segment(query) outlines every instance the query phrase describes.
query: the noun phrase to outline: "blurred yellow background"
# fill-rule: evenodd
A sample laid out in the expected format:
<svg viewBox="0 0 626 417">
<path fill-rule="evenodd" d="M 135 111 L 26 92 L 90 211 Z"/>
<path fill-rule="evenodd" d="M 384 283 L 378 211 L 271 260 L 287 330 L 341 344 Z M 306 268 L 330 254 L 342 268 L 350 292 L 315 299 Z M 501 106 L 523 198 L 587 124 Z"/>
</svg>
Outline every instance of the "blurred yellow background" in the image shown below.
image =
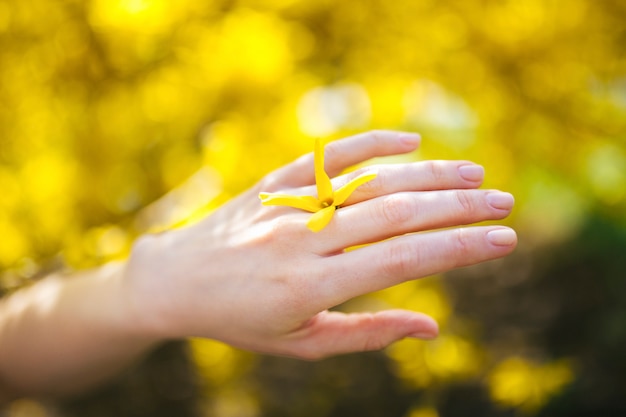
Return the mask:
<svg viewBox="0 0 626 417">
<path fill-rule="evenodd" d="M 480 388 L 491 415 L 538 415 L 568 389 L 584 383 L 585 367 L 576 350 L 553 349 L 540 337 L 507 335 L 507 344 L 489 342 L 484 322 L 458 303 L 464 294 L 452 281 L 469 279 L 473 286 L 493 285 L 481 275 L 508 276 L 498 288 L 512 291 L 534 280 L 539 255 L 569 246 L 597 218 L 612 231 L 626 228 L 626 3 L 619 0 L 585 1 L 343 0 L 219 0 L 203 2 L 187 0 L 0 0 L 0 287 L 10 291 L 62 265 L 81 269 L 126 256 L 135 236 L 208 213 L 271 170 L 312 149 L 314 137 L 333 139 L 370 129 L 397 129 L 421 132 L 424 144 L 418 153 L 390 161 L 429 159 L 469 159 L 486 166 L 486 186 L 514 192 L 518 203 L 509 223 L 520 232 L 520 250 L 515 260 L 472 270 L 469 277 L 435 277 L 393 288 L 356 301 L 350 308 L 406 307 L 431 314 L 441 322 L 442 336 L 435 342 L 402 341 L 382 353 L 406 406 L 385 416 L 456 416 L 445 403 L 450 388 L 466 384 Z M 220 416 L 333 416 L 341 400 L 310 387 L 282 411 L 269 407 L 267 397 L 252 388 L 248 376 L 268 360 L 209 341 L 193 341 L 190 348 L 201 377 L 200 410 Z M 615 347 L 625 342 L 626 311 L 617 307 L 610 332 Z M 33 403 L 15 403 L 12 415 L 33 414 Z"/>
</svg>

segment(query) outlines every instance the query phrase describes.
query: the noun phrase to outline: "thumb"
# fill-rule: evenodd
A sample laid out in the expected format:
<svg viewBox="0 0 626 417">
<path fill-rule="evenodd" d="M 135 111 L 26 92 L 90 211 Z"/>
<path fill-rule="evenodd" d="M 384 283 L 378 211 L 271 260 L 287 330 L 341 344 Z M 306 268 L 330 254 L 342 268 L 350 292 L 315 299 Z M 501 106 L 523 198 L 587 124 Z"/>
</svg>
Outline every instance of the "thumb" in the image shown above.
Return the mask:
<svg viewBox="0 0 626 417">
<path fill-rule="evenodd" d="M 288 350 L 295 356 L 305 359 L 313 360 L 337 354 L 365 351 L 379 350 L 398 340 L 408 337 L 424 339 L 431 339 L 436 337 L 438 333 L 438 326 L 434 319 L 424 314 L 405 310 L 386 310 L 375 313 L 355 313 L 349 314 L 325 311 L 318 314 L 306 324 L 306 326 L 291 334 Z"/>
</svg>

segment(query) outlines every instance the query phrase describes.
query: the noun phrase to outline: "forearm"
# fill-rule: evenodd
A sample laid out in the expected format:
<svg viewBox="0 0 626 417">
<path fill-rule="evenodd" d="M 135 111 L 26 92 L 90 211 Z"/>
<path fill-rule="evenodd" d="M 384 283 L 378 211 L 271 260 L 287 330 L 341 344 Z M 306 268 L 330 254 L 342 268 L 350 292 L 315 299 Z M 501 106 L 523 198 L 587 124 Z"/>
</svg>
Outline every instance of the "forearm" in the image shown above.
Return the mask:
<svg viewBox="0 0 626 417">
<path fill-rule="evenodd" d="M 0 400 L 5 400 L 12 396 L 29 395 L 56 396 L 70 395 L 93 387 L 118 373 L 156 344 L 156 340 L 143 335 L 135 326 L 136 320 L 124 289 L 124 264 L 119 263 L 79 274 L 70 278 L 51 277 L 31 287 L 18 292 L 0 302 Z"/>
</svg>

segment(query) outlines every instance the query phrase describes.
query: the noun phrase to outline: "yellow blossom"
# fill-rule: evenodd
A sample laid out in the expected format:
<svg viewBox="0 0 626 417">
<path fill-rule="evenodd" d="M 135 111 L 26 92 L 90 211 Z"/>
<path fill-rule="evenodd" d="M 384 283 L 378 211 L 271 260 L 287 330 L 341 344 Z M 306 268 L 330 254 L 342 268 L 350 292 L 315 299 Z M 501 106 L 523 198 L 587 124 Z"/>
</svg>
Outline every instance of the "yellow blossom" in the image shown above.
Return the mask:
<svg viewBox="0 0 626 417">
<path fill-rule="evenodd" d="M 263 205 L 282 205 L 296 208 L 314 213 L 307 223 L 307 227 L 314 232 L 318 232 L 324 228 L 330 221 L 334 213 L 359 186 L 375 178 L 378 173 L 372 172 L 362 174 L 353 179 L 335 191 L 333 190 L 331 181 L 324 169 L 324 150 L 320 140 L 316 140 L 315 144 L 314 159 L 314 166 L 317 191 L 317 197 L 309 196 L 299 196 L 277 193 L 267 193 L 263 192 L 258 195 L 261 200 Z"/>
</svg>

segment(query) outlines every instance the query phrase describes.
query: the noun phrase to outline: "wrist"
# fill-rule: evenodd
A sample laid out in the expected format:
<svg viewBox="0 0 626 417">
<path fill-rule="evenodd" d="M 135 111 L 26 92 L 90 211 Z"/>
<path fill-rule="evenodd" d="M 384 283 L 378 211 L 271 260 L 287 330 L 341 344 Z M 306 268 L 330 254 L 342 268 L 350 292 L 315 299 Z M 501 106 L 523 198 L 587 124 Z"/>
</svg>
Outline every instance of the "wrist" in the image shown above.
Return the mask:
<svg viewBox="0 0 626 417">
<path fill-rule="evenodd" d="M 107 292 L 110 298 L 106 309 L 110 311 L 110 315 L 108 319 L 121 335 L 128 340 L 135 341 L 140 345 L 155 345 L 165 340 L 156 332 L 152 331 L 147 324 L 145 307 L 137 303 L 137 298 L 133 291 L 131 284 L 132 279 L 129 276 L 129 262 L 109 263 L 103 266 L 100 272 L 102 283 L 102 292 Z"/>
<path fill-rule="evenodd" d="M 184 335 L 178 334 L 174 313 L 172 285 L 177 285 L 168 278 L 171 274 L 167 267 L 172 263 L 167 261 L 171 251 L 167 249 L 171 239 L 170 232 L 157 235 L 145 235 L 139 238 L 133 246 L 130 257 L 120 274 L 120 282 L 128 310 L 129 318 L 136 333 L 141 336 L 158 342 L 183 337 Z"/>
</svg>

